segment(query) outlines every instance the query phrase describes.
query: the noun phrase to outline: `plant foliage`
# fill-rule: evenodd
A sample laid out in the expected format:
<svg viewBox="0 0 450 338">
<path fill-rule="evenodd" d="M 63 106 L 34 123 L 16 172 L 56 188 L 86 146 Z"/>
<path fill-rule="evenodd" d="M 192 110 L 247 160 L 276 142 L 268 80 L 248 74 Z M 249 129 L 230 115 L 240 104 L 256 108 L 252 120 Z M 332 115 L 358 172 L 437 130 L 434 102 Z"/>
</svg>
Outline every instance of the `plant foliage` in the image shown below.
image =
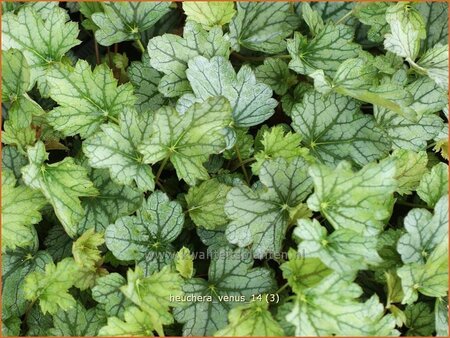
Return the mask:
<svg viewBox="0 0 450 338">
<path fill-rule="evenodd" d="M 443 2 L 126 2 L 2 2 L 2 336 L 242 336 L 448 336 L 448 43 L 448 4 Z"/>
</svg>

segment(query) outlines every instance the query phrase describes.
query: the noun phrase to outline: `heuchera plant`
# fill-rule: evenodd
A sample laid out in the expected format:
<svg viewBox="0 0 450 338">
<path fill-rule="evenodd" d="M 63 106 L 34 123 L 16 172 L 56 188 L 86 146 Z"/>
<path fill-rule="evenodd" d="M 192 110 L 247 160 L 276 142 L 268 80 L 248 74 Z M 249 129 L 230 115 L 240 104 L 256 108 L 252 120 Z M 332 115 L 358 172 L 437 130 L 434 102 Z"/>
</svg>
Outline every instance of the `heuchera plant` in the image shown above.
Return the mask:
<svg viewBox="0 0 450 338">
<path fill-rule="evenodd" d="M 448 335 L 447 301 L 448 277 L 448 84 L 447 3 L 255 2 L 27 2 L 2 3 L 2 335 L 51 336 L 183 336 L 295 336 Z"/>
</svg>

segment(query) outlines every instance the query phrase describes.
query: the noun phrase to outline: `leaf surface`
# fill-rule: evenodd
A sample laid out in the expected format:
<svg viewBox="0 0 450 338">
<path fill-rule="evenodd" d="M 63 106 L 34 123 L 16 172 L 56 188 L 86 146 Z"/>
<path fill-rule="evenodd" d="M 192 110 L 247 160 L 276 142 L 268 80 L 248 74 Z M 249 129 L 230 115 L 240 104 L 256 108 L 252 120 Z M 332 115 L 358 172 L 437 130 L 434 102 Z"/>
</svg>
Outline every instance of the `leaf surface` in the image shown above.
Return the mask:
<svg viewBox="0 0 450 338">
<path fill-rule="evenodd" d="M 103 4 L 103 12 L 92 13 L 91 20 L 100 28 L 95 31 L 95 37 L 100 44 L 107 46 L 124 41 L 130 40 L 139 39 L 141 33 L 150 28 L 169 11 L 170 2 L 151 2 L 147 3 L 133 2 L 125 2 L 119 3 L 109 2 Z"/>
<path fill-rule="evenodd" d="M 69 236 L 74 236 L 77 231 L 77 225 L 84 215 L 84 210 L 79 199 L 80 197 L 89 196 L 95 196 L 98 192 L 88 178 L 86 169 L 74 163 L 73 158 L 67 157 L 63 161 L 51 164 L 44 163 L 48 159 L 48 155 L 42 142 L 38 142 L 34 147 L 28 149 L 29 164 L 22 168 L 23 179 L 26 185 L 33 189 L 40 190 L 54 209 L 55 213 Z"/>
<path fill-rule="evenodd" d="M 100 125 L 101 131 L 86 139 L 83 145 L 83 151 L 89 160 L 89 164 L 94 168 L 109 169 L 112 180 L 119 184 L 130 186 L 136 186 L 141 191 L 154 190 L 154 176 L 151 167 L 143 163 L 143 157 L 138 150 L 139 145 L 151 135 L 152 114 L 150 112 L 138 113 L 134 110 L 129 108 L 123 110 L 119 116 L 119 125 L 112 123 Z"/>
<path fill-rule="evenodd" d="M 430 172 L 424 174 L 420 181 L 417 192 L 421 199 L 425 201 L 430 207 L 434 207 L 441 197 L 447 194 L 448 180 L 448 166 L 444 163 L 439 163 L 432 167 Z"/>
<path fill-rule="evenodd" d="M 27 246 L 33 243 L 36 238 L 36 232 L 32 226 L 40 221 L 42 218 L 40 210 L 47 203 L 45 198 L 39 191 L 33 190 L 23 185 L 16 186 L 16 180 L 12 171 L 3 168 L 2 175 L 2 237 L 2 253 L 7 249 L 14 249 L 18 246 L 23 247 Z"/>
<path fill-rule="evenodd" d="M 281 249 L 287 226 L 296 221 L 290 217 L 295 215 L 297 209 L 310 193 L 312 188 L 312 183 L 307 174 L 308 164 L 301 158 L 295 158 L 289 163 L 282 158 L 266 162 L 261 168 L 260 179 L 265 189 L 254 190 L 244 185 L 237 186 L 230 190 L 227 196 L 227 202 L 225 206 L 225 212 L 231 220 L 226 229 L 226 234 L 228 241 L 241 247 L 251 246 L 253 253 L 257 258 L 261 258 L 266 254 L 278 253 Z"/>
<path fill-rule="evenodd" d="M 397 187 L 397 183 L 395 179 L 395 166 L 391 161 L 379 164 L 372 163 L 367 165 L 357 172 L 353 172 L 348 162 L 342 162 L 334 169 L 321 165 L 314 165 L 310 167 L 309 174 L 312 178 L 314 183 L 314 194 L 310 196 L 307 202 L 310 209 L 314 211 L 320 211 L 335 229 L 345 228 L 367 236 L 379 233 L 392 212 L 393 194 Z"/>
<path fill-rule="evenodd" d="M 34 8 L 30 6 L 25 6 L 19 9 L 17 15 L 11 12 L 7 12 L 2 17 L 2 50 L 7 50 L 11 48 L 19 49 L 25 57 L 30 68 L 30 83 L 34 83 L 37 79 L 43 85 L 46 80 L 46 71 L 53 68 L 52 63 L 62 61 L 64 55 L 73 47 L 81 43 L 77 38 L 79 32 L 77 24 L 69 21 L 69 17 L 66 11 L 62 8 L 56 6 L 46 12 L 38 11 Z"/>
<path fill-rule="evenodd" d="M 389 148 L 389 145 L 382 130 L 378 129 L 373 118 L 360 112 L 357 103 L 353 100 L 337 94 L 332 94 L 324 96 L 316 92 L 308 92 L 304 97 L 302 103 L 295 105 L 292 110 L 291 114 L 293 121 L 292 126 L 302 137 L 302 144 L 308 147 L 313 155 L 322 162 L 329 165 L 335 165 L 341 161 L 351 159 L 358 165 L 362 166 L 374 160 L 384 157 Z"/>
<path fill-rule="evenodd" d="M 232 47 L 235 51 L 240 51 L 242 47 L 248 49 L 265 52 L 271 54 L 282 52 L 285 48 L 285 44 L 284 39 L 292 33 L 295 23 L 293 16 L 289 11 L 289 4 L 282 2 L 276 3 L 254 2 L 243 2 L 241 3 L 236 3 L 237 13 L 233 18 L 230 24 L 230 39 Z"/>
<path fill-rule="evenodd" d="M 202 55 L 208 58 L 215 56 L 219 56 L 228 57 L 230 52 L 230 45 L 223 33 L 221 28 L 217 27 L 208 32 L 203 29 L 200 24 L 191 21 L 187 21 L 183 33 L 183 37 L 172 34 L 165 34 L 151 39 L 147 47 L 151 66 L 164 74 L 158 86 L 159 91 L 165 96 L 170 97 L 180 96 L 190 91 L 190 86 L 186 76 L 186 70 L 188 66 L 188 61 L 198 55 Z"/>
<path fill-rule="evenodd" d="M 72 136 L 78 134 L 83 138 L 90 136 L 99 130 L 100 125 L 109 120 L 117 120 L 118 114 L 127 107 L 132 106 L 135 101 L 132 90 L 132 84 L 117 85 L 117 81 L 113 76 L 112 72 L 106 64 L 99 65 L 92 71 L 90 65 L 85 61 L 81 60 L 76 63 L 74 68 L 62 65 L 55 66 L 47 75 L 50 88 L 50 97 L 60 105 L 51 111 L 47 117 L 49 122 L 56 130 L 60 131 L 66 136 Z"/>
<path fill-rule="evenodd" d="M 205 100 L 210 97 L 219 96 L 223 96 L 228 99 L 232 107 L 232 113 L 234 121 L 234 125 L 238 127 L 250 127 L 259 124 L 263 122 L 273 115 L 277 102 L 272 97 L 272 91 L 268 85 L 258 82 L 253 71 L 248 66 L 241 67 L 240 71 L 236 74 L 230 61 L 220 56 L 214 57 L 209 60 L 204 57 L 198 56 L 189 61 L 189 66 L 186 72 L 193 91 L 197 99 Z"/>
<path fill-rule="evenodd" d="M 209 30 L 216 26 L 222 26 L 229 23 L 235 14 L 234 3 L 232 2 L 184 2 L 183 5 L 183 9 L 186 15 L 188 20 L 192 20 L 201 24 L 204 29 Z"/>
<path fill-rule="evenodd" d="M 270 291 L 274 286 L 270 271 L 264 268 L 252 268 L 253 260 L 249 251 L 245 249 L 240 249 L 232 250 L 223 248 L 218 250 L 217 255 L 212 260 L 209 268 L 208 281 L 200 278 L 193 278 L 189 280 L 184 284 L 183 289 L 184 293 L 198 296 L 203 295 L 212 297 L 212 301 L 208 301 L 188 302 L 174 309 L 174 316 L 177 321 L 184 324 L 183 329 L 183 335 L 195 335 L 204 336 L 213 334 L 227 325 L 226 313 L 230 309 L 242 303 L 236 299 L 250 299 L 251 294 L 257 294 Z M 236 297 L 232 298 L 218 299 L 225 296 Z"/>
<path fill-rule="evenodd" d="M 143 162 L 152 164 L 162 160 L 166 161 L 170 159 L 177 173 L 178 178 L 183 180 L 190 185 L 195 185 L 198 180 L 205 180 L 209 178 L 208 172 L 203 165 L 211 154 L 222 152 L 226 147 L 225 128 L 231 124 L 231 108 L 229 103 L 224 97 L 213 97 L 202 103 L 194 104 L 185 114 L 179 114 L 174 108 L 167 106 L 160 109 L 153 115 L 153 129 L 150 135 L 141 145 L 138 149 L 144 156 Z"/>
<path fill-rule="evenodd" d="M 181 207 L 176 201 L 170 201 L 166 194 L 156 191 L 148 198 L 138 210 L 136 216 L 126 216 L 118 219 L 115 223 L 108 226 L 106 230 L 105 237 L 106 244 L 116 258 L 123 260 L 134 260 L 144 271 L 146 275 L 159 270 L 169 263 L 174 258 L 170 256 L 174 250 L 171 243 L 176 239 L 181 232 L 184 221 Z"/>
</svg>

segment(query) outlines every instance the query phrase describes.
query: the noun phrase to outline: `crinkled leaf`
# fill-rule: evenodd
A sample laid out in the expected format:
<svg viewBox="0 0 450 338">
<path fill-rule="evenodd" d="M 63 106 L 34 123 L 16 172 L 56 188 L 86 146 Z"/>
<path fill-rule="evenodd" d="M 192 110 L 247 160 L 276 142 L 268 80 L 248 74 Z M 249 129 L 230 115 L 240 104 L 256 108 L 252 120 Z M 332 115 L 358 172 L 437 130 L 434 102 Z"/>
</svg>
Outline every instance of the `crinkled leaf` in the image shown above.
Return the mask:
<svg viewBox="0 0 450 338">
<path fill-rule="evenodd" d="M 109 317 L 108 320 L 107 325 L 102 327 L 99 332 L 98 336 L 154 336 L 153 332 L 154 328 L 152 324 L 149 320 L 149 315 L 146 313 L 133 306 L 129 306 L 126 310 L 124 314 L 124 321 L 116 317 Z"/>
<path fill-rule="evenodd" d="M 178 178 L 183 180 L 190 185 L 195 185 L 198 180 L 205 180 L 210 177 L 203 165 L 211 154 L 219 153 L 226 148 L 226 140 L 225 129 L 232 121 L 230 104 L 224 97 L 213 97 L 202 103 L 194 104 L 188 111 L 181 115 L 173 108 L 168 106 L 160 109 L 154 113 L 152 125 L 153 129 L 149 138 L 143 141 L 139 149 L 144 156 L 144 163 L 155 163 L 162 160 L 170 160 L 176 170 Z"/>
<path fill-rule="evenodd" d="M 92 228 L 82 234 L 73 244 L 72 251 L 75 262 L 80 266 L 90 268 L 94 268 L 96 263 L 101 260 L 101 252 L 98 247 L 102 245 L 105 241 L 102 233 L 96 233 L 94 229 Z"/>
<path fill-rule="evenodd" d="M 106 169 L 91 169 L 88 175 L 94 186 L 100 193 L 95 196 L 85 197 L 81 198 L 81 204 L 85 211 L 85 213 L 78 225 L 78 235 L 90 228 L 95 228 L 97 232 L 104 231 L 108 225 L 114 223 L 119 217 L 128 215 L 134 212 L 142 203 L 143 194 L 135 188 L 119 185 L 112 181 Z"/>
<path fill-rule="evenodd" d="M 97 302 L 103 305 L 104 310 L 108 316 L 114 316 L 122 318 L 126 309 L 131 303 L 120 290 L 122 286 L 126 285 L 126 281 L 124 277 L 117 273 L 112 273 L 97 279 L 95 285 L 92 289 L 92 298 Z"/>
<path fill-rule="evenodd" d="M 86 139 L 83 145 L 83 151 L 89 160 L 89 164 L 95 168 L 105 168 L 109 170 L 112 179 L 117 183 L 130 186 L 136 185 L 140 191 L 154 190 L 154 176 L 151 167 L 143 163 L 143 159 L 138 150 L 138 146 L 151 135 L 152 114 L 150 112 L 138 113 L 134 109 L 126 108 L 119 114 L 119 125 L 111 123 L 100 125 L 101 131 Z"/>
<path fill-rule="evenodd" d="M 301 147 L 302 136 L 297 133 L 290 132 L 285 133 L 285 129 L 281 126 L 276 126 L 263 132 L 261 142 L 262 149 L 254 155 L 256 161 L 251 166 L 254 174 L 258 174 L 262 166 L 269 160 L 279 158 L 283 158 L 288 161 L 293 159 L 296 157 L 307 157 L 309 150 Z"/>
<path fill-rule="evenodd" d="M 430 172 L 424 174 L 417 189 L 417 192 L 420 198 L 427 203 L 429 207 L 434 207 L 441 197 L 447 194 L 448 188 L 448 165 L 444 163 L 439 163 L 432 167 Z"/>
<path fill-rule="evenodd" d="M 60 308 L 65 311 L 76 306 L 76 301 L 68 291 L 72 287 L 78 271 L 75 261 L 71 258 L 66 258 L 55 265 L 53 262 L 46 263 L 45 272 L 35 271 L 31 273 L 26 277 L 24 285 L 25 299 L 33 301 L 39 301 L 40 308 L 44 314 L 49 313 L 53 315 L 57 313 Z"/>
<path fill-rule="evenodd" d="M 170 10 L 170 2 L 109 2 L 103 4 L 103 12 L 92 13 L 91 20 L 100 28 L 95 31 L 96 40 L 102 45 L 107 46 L 123 41 L 139 39 L 141 33 L 151 27 Z"/>
<path fill-rule="evenodd" d="M 32 226 L 40 221 L 42 217 L 39 211 L 47 202 L 45 198 L 39 191 L 33 190 L 26 186 L 22 185 L 16 186 L 16 180 L 12 171 L 3 168 L 2 173 L 1 215 L 2 233 L 2 253 L 7 249 L 15 249 L 17 246 L 22 247 L 28 246 L 34 242 L 36 236 L 36 232 Z"/>
<path fill-rule="evenodd" d="M 302 144 L 309 148 L 312 155 L 325 164 L 335 165 L 342 160 L 353 160 L 357 165 L 362 166 L 372 161 L 383 157 L 389 149 L 389 145 L 382 130 L 377 127 L 373 118 L 360 112 L 357 103 L 352 99 L 336 94 L 324 96 L 316 92 L 308 92 L 304 97 L 302 102 L 294 106 L 291 113 L 293 121 L 292 126 L 302 137 Z"/>
<path fill-rule="evenodd" d="M 312 183 L 307 174 L 308 165 L 303 158 L 295 158 L 288 163 L 282 158 L 277 158 L 264 164 L 261 169 L 259 177 L 266 189 L 254 190 L 244 185 L 237 186 L 230 190 L 227 196 L 227 202 L 225 206 L 225 212 L 231 220 L 227 227 L 226 232 L 228 241 L 241 247 L 251 246 L 253 253 L 257 258 L 261 258 L 266 254 L 278 253 L 282 249 L 282 244 L 288 225 L 294 223 L 297 219 L 291 219 L 291 211 L 299 206 L 311 192 Z"/>
<path fill-rule="evenodd" d="M 61 61 L 63 57 L 72 47 L 76 46 L 82 42 L 77 39 L 79 32 L 76 22 L 68 22 L 69 16 L 67 12 L 62 8 L 56 6 L 45 12 L 39 12 L 34 8 L 30 6 L 25 6 L 19 9 L 17 16 L 11 12 L 5 13 L 2 17 L 2 50 L 7 50 L 11 48 L 16 48 L 20 50 L 25 57 L 30 68 L 30 83 L 34 83 L 37 79 L 43 85 L 46 81 L 46 71 L 53 68 L 54 62 Z"/>
<path fill-rule="evenodd" d="M 177 238 L 182 229 L 184 219 L 181 207 L 176 201 L 170 201 L 166 194 L 157 191 L 152 194 L 149 197 L 138 210 L 136 216 L 126 216 L 119 219 L 113 224 L 109 225 L 106 230 L 105 237 L 106 245 L 116 257 L 121 260 L 135 260 L 140 267 L 144 269 L 145 273 L 149 274 L 160 269 L 172 260 L 171 254 L 174 250 L 171 243 Z"/>
<path fill-rule="evenodd" d="M 422 177 L 427 172 L 427 161 L 428 163 L 427 153 L 423 151 L 417 153 L 409 150 L 400 149 L 396 149 L 386 161 L 394 161 L 396 168 L 396 177 L 398 186 L 396 191 L 401 195 L 407 195 L 412 193 L 417 187 Z"/>
<path fill-rule="evenodd" d="M 253 301 L 248 304 L 239 306 L 230 310 L 228 316 L 229 324 L 224 328 L 218 331 L 213 335 L 217 336 L 277 336 L 283 336 L 284 334 L 283 330 L 278 322 L 273 319 L 272 315 L 268 309 L 269 305 L 265 300 L 265 295 L 262 296 L 264 300 L 260 301 Z"/>
<path fill-rule="evenodd" d="M 254 72 L 249 66 L 242 66 L 237 75 L 230 61 L 220 56 L 213 57 L 209 60 L 201 56 L 192 59 L 188 62 L 189 67 L 186 72 L 189 81 L 196 98 L 203 100 L 215 96 L 223 96 L 228 99 L 231 105 L 234 125 L 238 127 L 249 127 L 260 124 L 273 115 L 277 102 L 272 97 L 272 91 L 269 86 L 263 83 L 257 82 Z"/>
<path fill-rule="evenodd" d="M 404 263 L 425 263 L 427 259 L 439 243 L 441 243 L 443 238 L 448 237 L 448 197 L 446 196 L 440 199 L 436 205 L 432 215 L 427 209 L 418 208 L 412 209 L 407 215 L 404 220 L 404 226 L 407 232 L 398 240 L 397 249 L 401 256 Z"/>
<path fill-rule="evenodd" d="M 33 145 L 36 141 L 36 131 L 29 126 L 24 128 L 19 128 L 15 126 L 9 120 L 5 120 L 3 125 L 2 138 L 2 143 L 9 145 L 13 145 L 17 147 L 22 153 L 25 153 L 27 147 Z"/>
<path fill-rule="evenodd" d="M 79 60 L 73 68 L 69 66 L 59 65 L 55 66 L 47 75 L 50 91 L 51 98 L 57 102 L 59 106 L 50 111 L 47 117 L 48 121 L 56 130 L 60 131 L 66 136 L 72 136 L 78 134 L 84 139 L 98 131 L 101 124 L 109 120 L 117 120 L 117 117 L 125 108 L 133 105 L 135 101 L 132 90 L 132 85 L 129 83 L 117 86 L 117 81 L 113 76 L 111 69 L 105 64 L 98 65 L 92 72 L 90 64 L 83 60 Z"/>
<path fill-rule="evenodd" d="M 283 276 L 294 291 L 298 291 L 303 289 L 307 289 L 317 284 L 333 272 L 330 268 L 328 268 L 319 258 L 307 258 L 302 255 L 302 253 L 298 253 L 295 249 L 291 248 L 288 253 L 289 260 L 280 265 L 280 269 L 282 270 Z"/>
<path fill-rule="evenodd" d="M 345 228 L 369 236 L 379 233 L 392 212 L 393 194 L 397 187 L 397 183 L 394 178 L 396 169 L 394 163 L 388 161 L 379 164 L 370 163 L 357 172 L 353 172 L 348 162 L 342 162 L 334 169 L 321 165 L 310 166 L 309 173 L 314 183 L 314 194 L 310 196 L 307 202 L 310 209 L 321 212 L 335 229 Z"/>
<path fill-rule="evenodd" d="M 169 311 L 169 307 L 173 306 L 170 300 L 170 296 L 177 297 L 183 295 L 182 286 L 182 279 L 177 273 L 173 272 L 166 265 L 162 270 L 144 278 L 143 272 L 138 266 L 135 271 L 128 270 L 127 277 L 127 285 L 121 287 L 121 291 L 135 304 L 139 306 L 143 311 L 149 315 L 148 321 L 149 321 L 161 337 L 162 334 L 162 325 L 174 323 L 172 315 Z"/>
<path fill-rule="evenodd" d="M 352 42 L 354 33 L 351 27 L 340 24 L 336 25 L 330 22 L 315 36 L 309 40 L 299 32 L 295 32 L 293 39 L 288 40 L 287 44 L 287 48 L 292 58 L 289 64 L 289 68 L 300 74 L 309 75 L 318 69 L 322 70 L 328 76 L 332 76 L 336 71 L 341 63 L 346 60 L 357 56 L 360 49 L 359 45 Z"/>
<path fill-rule="evenodd" d="M 228 41 L 225 37 L 220 27 L 215 27 L 209 32 L 205 31 L 200 24 L 191 21 L 187 21 L 184 27 L 183 37 L 172 34 L 166 34 L 152 38 L 149 42 L 148 47 L 148 53 L 150 57 L 150 63 L 153 68 L 165 74 L 159 83 L 158 88 L 163 95 L 169 97 L 174 97 L 179 96 L 190 91 L 190 86 L 186 76 L 186 70 L 188 65 L 188 61 L 196 56 L 201 55 L 210 58 L 214 56 L 219 56 L 228 57 L 230 45 Z"/>
<path fill-rule="evenodd" d="M 222 26 L 230 22 L 236 11 L 234 8 L 234 2 L 194 2 L 184 2 L 182 6 L 188 20 L 191 20 L 200 23 L 204 29 L 209 30 L 216 26 Z"/>
<path fill-rule="evenodd" d="M 54 327 L 49 330 L 49 335 L 60 336 L 96 336 L 100 328 L 104 322 L 104 318 L 97 312 L 96 308 L 91 308 L 87 311 L 81 303 L 77 302 L 75 306 L 66 311 L 60 310 L 53 316 L 53 323 Z"/>
<path fill-rule="evenodd" d="M 285 2 L 270 3 L 268 2 L 236 2 L 237 13 L 233 18 L 230 24 L 230 39 L 232 47 L 235 51 L 240 51 L 242 47 L 248 49 L 265 52 L 266 53 L 273 54 L 284 51 L 286 47 L 284 39 L 290 35 L 295 27 L 295 20 L 290 12 L 289 3 Z"/>
<path fill-rule="evenodd" d="M 216 179 L 211 179 L 201 183 L 199 186 L 191 187 L 185 197 L 187 203 L 189 215 L 193 221 L 197 226 L 212 230 L 213 229 L 219 228 L 228 222 L 224 209 L 227 194 L 232 187 L 222 183 L 221 183 Z"/>
<path fill-rule="evenodd" d="M 354 271 L 367 269 L 368 265 L 376 265 L 382 261 L 376 250 L 376 238 L 362 235 L 352 230 L 343 228 L 338 229 L 329 235 L 327 233 L 327 229 L 316 220 L 299 219 L 298 226 L 294 231 L 294 235 L 301 239 L 298 249 L 299 255 L 318 258 L 329 267 L 339 273 L 343 274 Z"/>
<path fill-rule="evenodd" d="M 80 290 L 83 291 L 90 289 L 94 286 L 97 279 L 102 277 L 108 274 L 108 271 L 102 267 L 103 259 L 99 259 L 94 265 L 89 266 L 80 264 L 81 263 L 77 262 L 77 268 L 78 268 L 76 277 L 74 282 L 74 286 Z"/>
<path fill-rule="evenodd" d="M 44 163 L 48 159 L 48 155 L 42 142 L 38 142 L 34 147 L 28 149 L 29 164 L 22 168 L 22 173 L 24 182 L 33 189 L 39 189 L 53 207 L 56 215 L 61 222 L 69 236 L 74 236 L 77 232 L 77 225 L 84 215 L 84 210 L 79 199 L 80 197 L 89 196 L 93 196 L 98 193 L 92 183 L 88 178 L 86 169 L 74 163 L 73 158 L 67 157 L 62 161 L 51 164 Z"/>
<path fill-rule="evenodd" d="M 378 300 L 377 296 L 372 297 L 364 303 L 360 303 L 357 299 L 361 295 L 362 290 L 358 285 L 345 280 L 334 273 L 324 279 L 319 283 L 312 287 L 301 291 L 297 291 L 296 297 L 292 304 L 291 310 L 286 317 L 287 321 L 295 326 L 295 336 L 335 335 L 339 336 L 354 335 L 391 335 L 395 333 L 395 321 L 393 317 L 388 315 L 384 316 L 384 307 Z"/>
<path fill-rule="evenodd" d="M 232 308 L 243 303 L 229 299 L 221 299 L 218 297 L 231 296 L 244 299 L 249 301 L 252 294 L 258 294 L 271 291 L 274 287 L 274 283 L 270 271 L 265 268 L 252 268 L 253 264 L 253 260 L 249 251 L 245 249 L 241 249 L 231 250 L 222 248 L 217 251 L 213 257 L 209 268 L 208 281 L 200 278 L 194 278 L 186 281 L 183 286 L 183 290 L 186 295 L 194 295 L 198 296 L 202 295 L 212 297 L 211 301 L 186 302 L 183 306 L 174 309 L 174 316 L 177 321 L 184 324 L 183 329 L 183 335 L 188 335 L 205 336 L 214 334 L 218 330 L 224 328 L 227 324 L 226 314 Z"/>
<path fill-rule="evenodd" d="M 183 246 L 177 253 L 175 259 L 175 265 L 176 269 L 182 277 L 186 278 L 188 279 L 192 277 L 194 272 L 193 263 L 193 257 L 191 254 L 189 249 Z"/>
</svg>

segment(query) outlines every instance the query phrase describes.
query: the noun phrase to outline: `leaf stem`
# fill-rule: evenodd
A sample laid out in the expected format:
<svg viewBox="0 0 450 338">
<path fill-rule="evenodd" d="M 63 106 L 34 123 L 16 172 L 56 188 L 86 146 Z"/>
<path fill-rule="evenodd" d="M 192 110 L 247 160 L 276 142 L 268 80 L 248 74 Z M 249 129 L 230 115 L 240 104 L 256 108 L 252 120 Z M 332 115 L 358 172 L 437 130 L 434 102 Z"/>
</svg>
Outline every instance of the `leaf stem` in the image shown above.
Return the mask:
<svg viewBox="0 0 450 338">
<path fill-rule="evenodd" d="M 416 71 L 418 73 L 422 75 L 427 75 L 428 73 L 427 69 L 426 69 L 422 67 L 416 63 L 410 58 L 409 57 L 405 59 L 410 65 L 412 69 Z"/>
<path fill-rule="evenodd" d="M 155 177 L 155 181 L 158 182 L 159 182 L 159 179 L 162 172 L 167 163 L 167 162 L 169 159 L 169 157 L 166 157 L 163 161 L 159 168 L 157 173 Z"/>
<path fill-rule="evenodd" d="M 405 201 L 403 201 L 397 200 L 396 203 L 400 205 L 407 206 L 415 208 L 424 208 L 429 210 L 433 210 L 433 208 L 428 207 L 430 206 L 418 204 Z"/>
<path fill-rule="evenodd" d="M 242 161 L 242 163 L 237 164 L 239 165 L 234 165 L 231 169 L 231 171 L 234 171 L 241 166 L 241 164 L 245 165 L 249 163 L 251 163 L 255 161 L 256 161 L 254 157 L 252 157 Z"/>
<path fill-rule="evenodd" d="M 101 63 L 99 49 L 97 41 L 94 35 L 94 40 L 93 38 L 94 43 L 94 47 L 96 60 L 96 64 L 99 65 Z"/>
<path fill-rule="evenodd" d="M 113 66 L 113 62 L 111 52 L 109 47 L 107 47 L 108 61 L 109 66 L 112 70 Z"/>
<path fill-rule="evenodd" d="M 250 179 L 244 164 L 243 163 L 239 149 L 237 146 L 238 145 L 235 145 L 235 149 L 236 153 L 238 159 L 244 175 L 246 180 L 247 184 L 250 185 Z"/>
<path fill-rule="evenodd" d="M 139 38 L 135 40 L 139 48 L 139 49 L 143 55 L 145 53 L 145 49 L 140 39 Z"/>
<path fill-rule="evenodd" d="M 112 121 L 117 124 L 119 124 L 119 122 L 118 118 L 117 118 L 113 116 L 109 115 L 108 114 L 107 119 Z"/>
<path fill-rule="evenodd" d="M 289 285 L 290 284 L 286 283 L 276 291 L 275 294 L 277 294 L 281 292 L 289 286 Z"/>
<path fill-rule="evenodd" d="M 157 180 L 155 181 L 157 186 L 164 192 L 166 192 L 166 191 L 163 185 Z"/>
<path fill-rule="evenodd" d="M 430 144 L 427 146 L 427 149 L 430 149 L 435 147 L 437 143 L 438 142 L 434 142 Z"/>
<path fill-rule="evenodd" d="M 25 311 L 24 320 L 25 324 L 27 322 L 29 315 L 30 312 L 36 302 L 36 300 L 34 300 L 30 302 L 27 307 Z"/>
<path fill-rule="evenodd" d="M 352 10 L 347 13 L 342 17 L 338 20 L 336 21 L 336 25 L 340 24 L 346 21 L 354 12 L 353 8 Z"/>
</svg>

